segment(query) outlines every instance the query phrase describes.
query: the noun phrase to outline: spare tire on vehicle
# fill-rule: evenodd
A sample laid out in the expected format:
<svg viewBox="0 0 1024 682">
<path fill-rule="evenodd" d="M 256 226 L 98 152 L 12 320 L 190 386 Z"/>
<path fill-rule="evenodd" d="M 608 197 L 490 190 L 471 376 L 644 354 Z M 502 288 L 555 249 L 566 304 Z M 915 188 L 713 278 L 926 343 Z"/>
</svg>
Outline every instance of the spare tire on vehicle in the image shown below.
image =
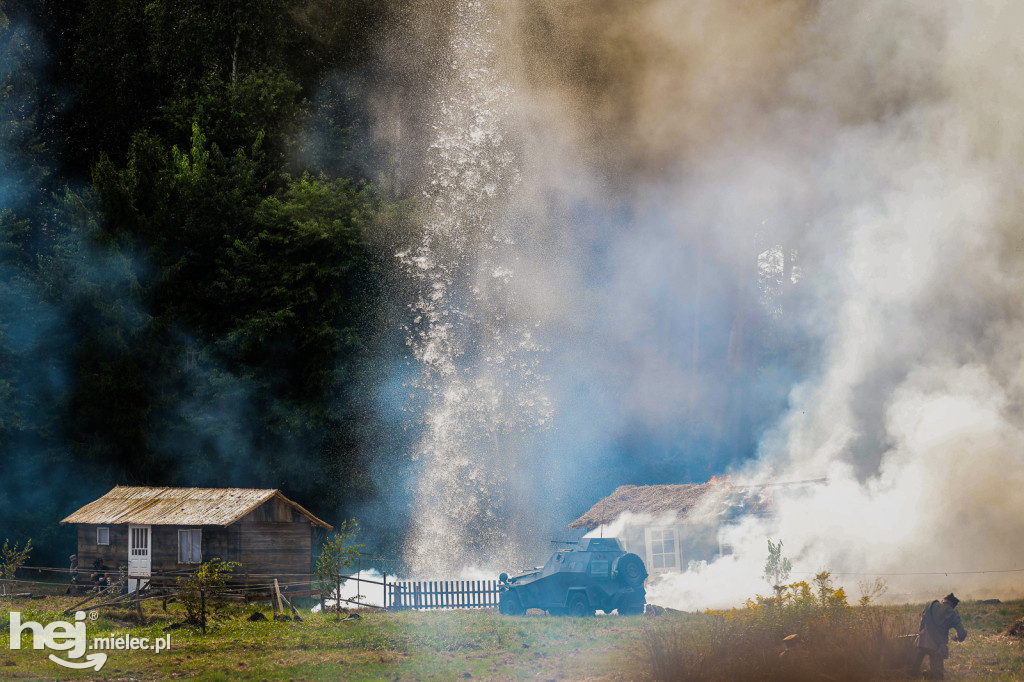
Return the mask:
<svg viewBox="0 0 1024 682">
<path fill-rule="evenodd" d="M 648 575 L 646 568 L 641 558 L 637 555 L 633 553 L 628 553 L 616 558 L 612 566 L 612 577 L 626 585 L 634 588 L 642 586 Z"/>
</svg>

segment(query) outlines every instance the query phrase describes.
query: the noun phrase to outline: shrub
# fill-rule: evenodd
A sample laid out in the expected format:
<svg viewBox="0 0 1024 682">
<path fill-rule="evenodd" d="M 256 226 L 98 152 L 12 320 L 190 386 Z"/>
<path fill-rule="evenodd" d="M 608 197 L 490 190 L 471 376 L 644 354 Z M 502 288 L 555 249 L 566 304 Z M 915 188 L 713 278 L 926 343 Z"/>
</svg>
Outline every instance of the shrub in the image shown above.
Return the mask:
<svg viewBox="0 0 1024 682">
<path fill-rule="evenodd" d="M 336 617 L 340 619 L 341 609 L 341 589 L 345 582 L 343 572 L 353 564 L 355 558 L 359 556 L 362 545 L 352 544 L 360 528 L 355 520 L 342 522 L 335 532 L 322 546 L 315 567 L 315 573 L 321 595 L 322 610 L 326 608 L 325 594 L 333 594 L 336 600 Z"/>
<path fill-rule="evenodd" d="M 18 569 L 25 564 L 28 559 L 32 549 L 32 540 L 28 539 L 23 548 L 19 549 L 17 541 L 12 548 L 9 544 L 9 540 L 5 539 L 2 549 L 0 549 L 0 579 L 7 595 L 13 595 L 13 587 L 12 582 Z"/>
<path fill-rule="evenodd" d="M 206 633 L 208 617 L 213 611 L 221 606 L 221 597 L 226 584 L 226 579 L 235 568 L 241 564 L 237 562 L 227 562 L 216 558 L 201 564 L 197 570 L 186 578 L 178 578 L 178 598 L 186 611 L 186 622 L 192 625 L 198 625 L 204 634 Z"/>
<path fill-rule="evenodd" d="M 771 585 L 777 596 L 784 590 L 786 581 L 788 580 L 792 566 L 790 560 L 782 555 L 782 549 L 783 543 L 781 539 L 777 543 L 773 543 L 771 539 L 768 539 L 768 557 L 766 561 L 763 577 Z"/>
</svg>

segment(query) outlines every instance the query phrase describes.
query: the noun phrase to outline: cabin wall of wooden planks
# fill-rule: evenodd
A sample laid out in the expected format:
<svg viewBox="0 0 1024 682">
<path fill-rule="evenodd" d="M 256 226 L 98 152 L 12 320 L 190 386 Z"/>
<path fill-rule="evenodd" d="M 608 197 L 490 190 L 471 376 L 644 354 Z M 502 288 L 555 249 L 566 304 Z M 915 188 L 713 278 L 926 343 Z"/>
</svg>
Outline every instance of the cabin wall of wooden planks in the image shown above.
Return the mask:
<svg viewBox="0 0 1024 682">
<path fill-rule="evenodd" d="M 80 580 L 87 580 L 92 572 L 94 562 L 99 557 L 111 571 L 116 571 L 118 566 L 127 566 L 128 550 L 128 534 L 127 525 L 104 525 L 80 524 L 78 528 L 78 563 Z M 103 527 L 109 529 L 109 545 L 99 545 L 97 541 L 97 529 Z"/>
<path fill-rule="evenodd" d="M 302 580 L 301 576 L 305 576 L 308 590 L 308 576 L 311 570 L 311 556 L 312 548 L 310 524 L 304 520 L 290 523 L 260 523 L 249 516 L 236 523 L 240 549 L 239 558 L 241 565 L 236 571 L 236 575 L 253 575 L 278 576 L 283 583 L 291 584 Z"/>
</svg>

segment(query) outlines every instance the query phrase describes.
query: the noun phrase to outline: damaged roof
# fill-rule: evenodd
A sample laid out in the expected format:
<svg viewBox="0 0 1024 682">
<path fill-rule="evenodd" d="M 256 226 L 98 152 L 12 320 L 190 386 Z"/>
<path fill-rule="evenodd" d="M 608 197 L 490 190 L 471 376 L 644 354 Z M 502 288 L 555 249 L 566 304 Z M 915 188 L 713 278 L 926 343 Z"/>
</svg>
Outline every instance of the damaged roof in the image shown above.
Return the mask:
<svg viewBox="0 0 1024 682">
<path fill-rule="evenodd" d="M 568 528 L 592 530 L 602 525 L 613 523 L 624 511 L 639 514 L 661 515 L 668 513 L 675 513 L 681 517 L 692 510 L 700 503 L 708 501 L 719 493 L 726 494 L 733 488 L 720 479 L 713 479 L 707 482 L 698 484 L 655 485 L 638 486 L 634 485 L 623 485 L 615 489 L 611 495 L 599 501 L 583 515 L 569 524 Z"/>
<path fill-rule="evenodd" d="M 589 531 L 613 522 L 623 513 L 644 514 L 655 516 L 673 513 L 681 520 L 712 517 L 725 521 L 748 515 L 764 516 L 773 513 L 772 490 L 783 488 L 801 488 L 823 483 L 827 480 L 823 478 L 783 482 L 773 481 L 751 485 L 733 485 L 729 477 L 712 477 L 708 482 L 696 484 L 638 485 L 623 485 L 615 489 L 611 495 L 599 501 L 584 514 L 569 524 L 569 528 Z"/>
<path fill-rule="evenodd" d="M 166 525 L 208 525 L 227 526 L 239 520 L 269 500 L 276 498 L 291 507 L 313 525 L 333 531 L 332 526 L 321 520 L 298 504 L 288 499 L 278 489 L 205 488 L 149 487 L 117 486 L 100 498 L 86 505 L 64 519 L 59 523 Z"/>
</svg>

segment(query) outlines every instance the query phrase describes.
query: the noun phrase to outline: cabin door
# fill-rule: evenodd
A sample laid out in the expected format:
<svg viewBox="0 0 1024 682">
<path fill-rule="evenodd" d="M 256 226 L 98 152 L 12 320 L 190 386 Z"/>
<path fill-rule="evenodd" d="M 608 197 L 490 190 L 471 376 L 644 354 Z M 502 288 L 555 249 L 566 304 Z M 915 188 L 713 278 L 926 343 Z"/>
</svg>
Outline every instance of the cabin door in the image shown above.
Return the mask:
<svg viewBox="0 0 1024 682">
<path fill-rule="evenodd" d="M 129 525 L 128 587 L 129 593 L 143 587 L 149 582 L 139 577 L 151 575 L 151 527 L 147 525 Z"/>
</svg>

